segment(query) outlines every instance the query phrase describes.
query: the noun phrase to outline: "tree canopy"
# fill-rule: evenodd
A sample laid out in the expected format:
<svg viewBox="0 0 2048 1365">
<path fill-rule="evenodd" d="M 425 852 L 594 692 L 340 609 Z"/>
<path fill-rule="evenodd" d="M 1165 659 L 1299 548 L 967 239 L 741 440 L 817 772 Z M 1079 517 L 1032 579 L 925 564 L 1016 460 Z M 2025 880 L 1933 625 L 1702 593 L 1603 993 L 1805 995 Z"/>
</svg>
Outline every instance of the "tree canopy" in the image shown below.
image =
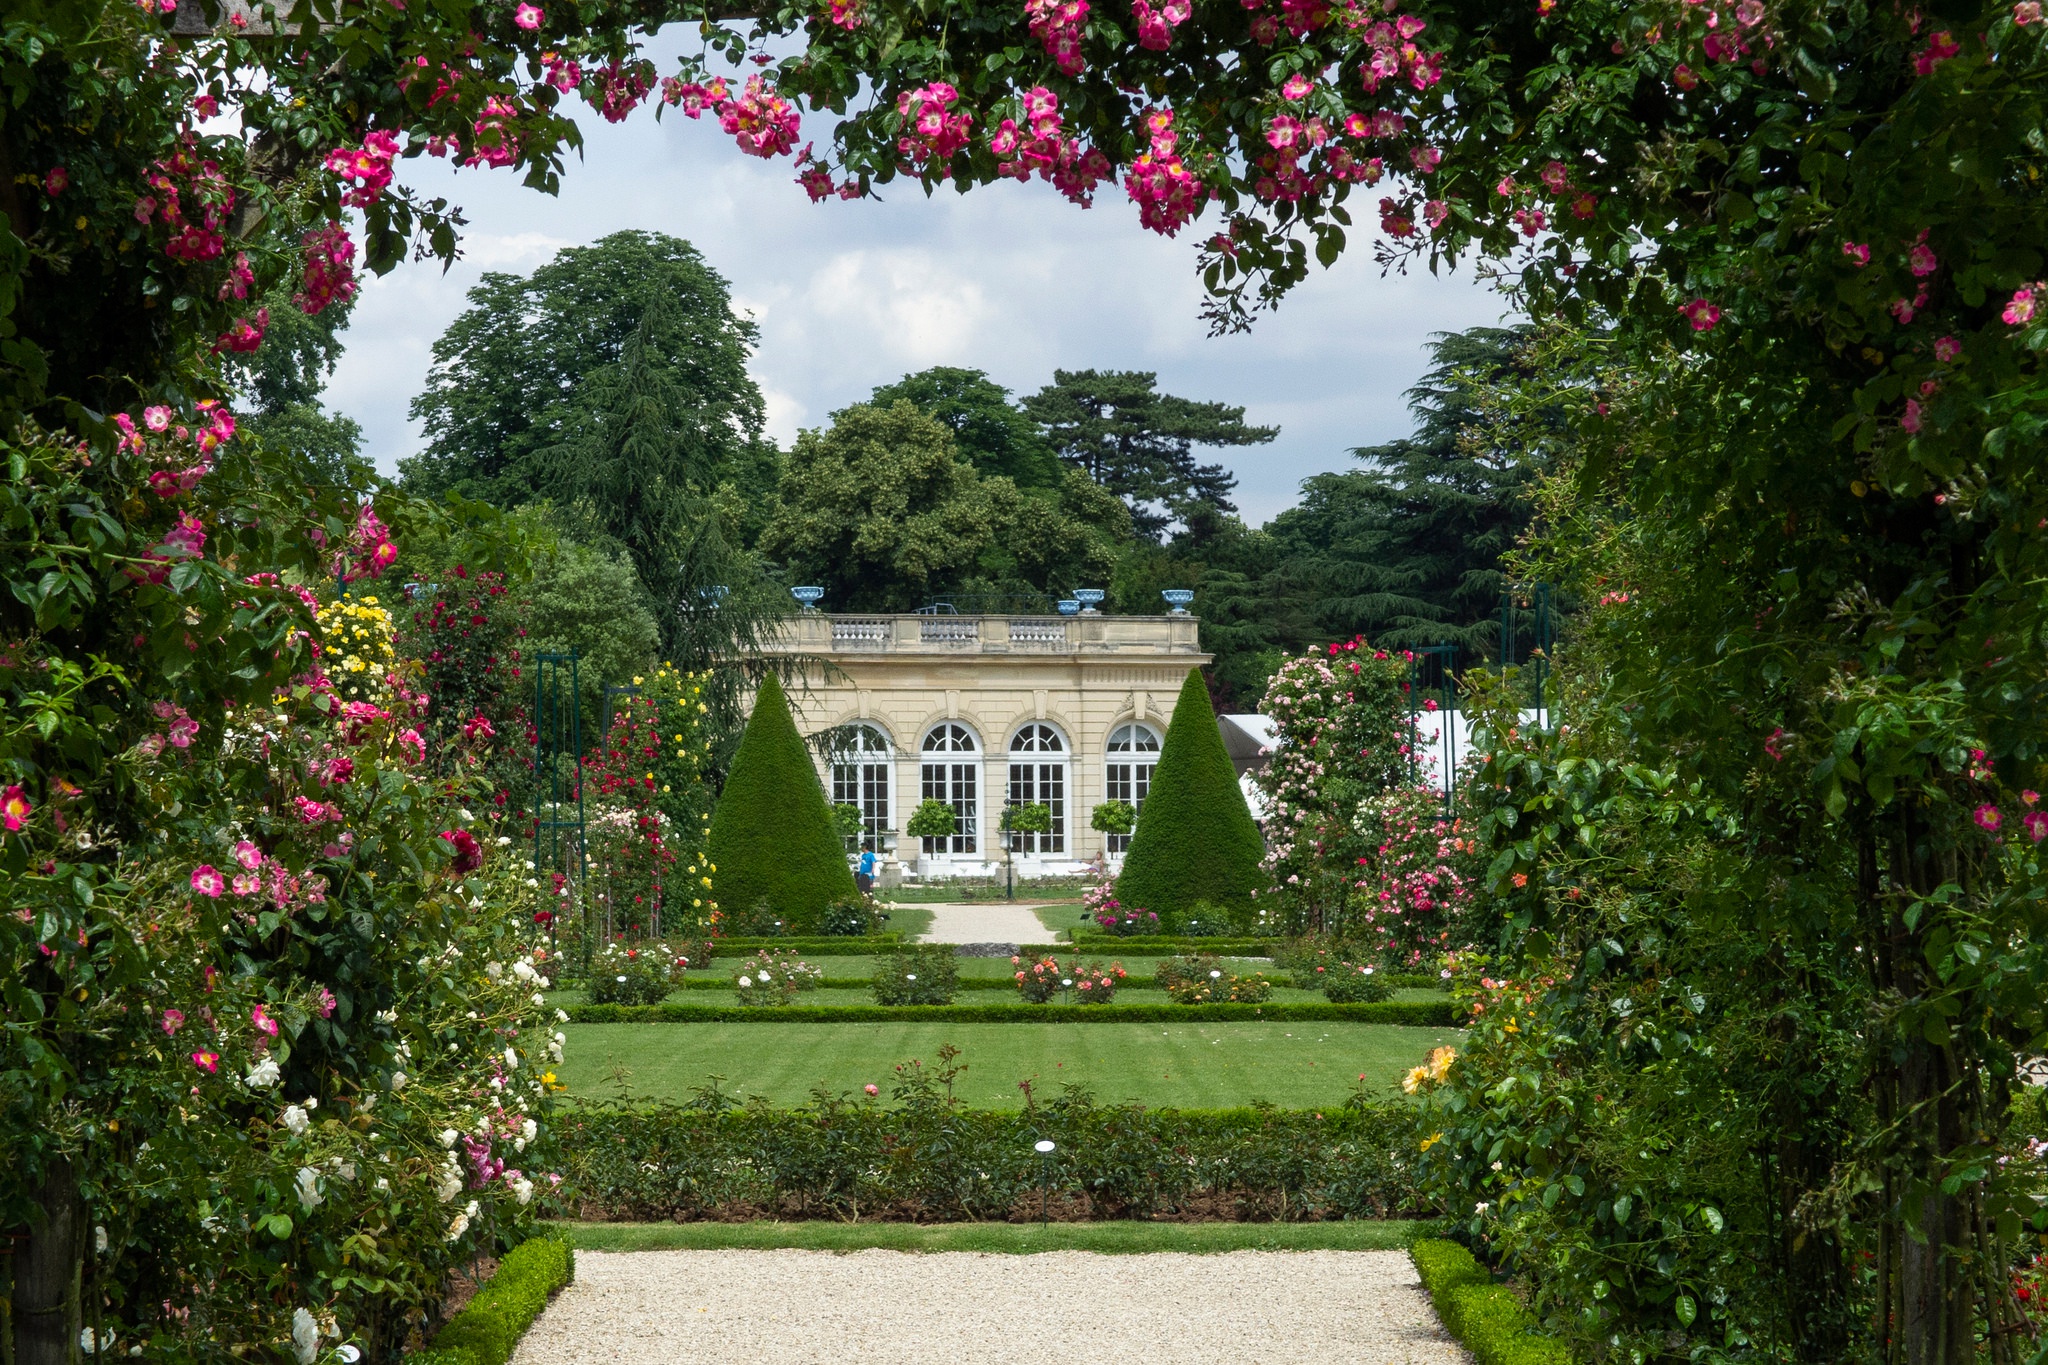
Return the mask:
<svg viewBox="0 0 2048 1365">
<path fill-rule="evenodd" d="M 1366 466 L 1360 470 L 1316 475 L 1305 482 L 1303 503 L 1279 515 L 1270 528 L 1281 557 L 1280 576 L 1310 600 L 1316 627 L 1333 639 L 1365 634 L 1384 647 L 1454 641 L 1469 661 L 1496 654 L 1504 556 L 1512 552 L 1533 514 L 1529 491 L 1563 425 L 1562 414 L 1532 415 L 1510 412 L 1508 396 L 1529 373 L 1527 329 L 1479 328 L 1437 336 L 1430 345 L 1435 365 L 1408 395 L 1417 426 L 1414 436 L 1350 452 Z"/>
<path fill-rule="evenodd" d="M 491 271 L 468 294 L 470 305 L 436 342 L 425 389 L 414 399 L 410 414 L 423 422 L 427 445 L 401 465 L 408 486 L 428 495 L 451 491 L 506 507 L 545 499 L 564 506 L 583 503 L 589 520 L 627 545 L 659 525 L 667 535 L 680 490 L 707 491 L 727 479 L 758 492 L 764 483 L 759 465 L 773 462 L 762 441 L 763 400 L 746 367 L 756 336 L 754 325 L 733 314 L 727 284 L 688 243 L 657 233 L 625 231 L 563 252 L 525 278 Z"/>
<path fill-rule="evenodd" d="M 1198 464 L 1191 450 L 1196 446 L 1240 446 L 1270 442 L 1279 429 L 1245 425 L 1243 408 L 1216 402 L 1200 402 L 1158 393 L 1153 372 L 1055 371 L 1053 383 L 1022 400 L 1022 410 L 1038 423 L 1059 456 L 1125 500 L 1139 533 L 1155 537 L 1201 504 L 1222 513 L 1236 510 L 1227 498 L 1237 480 L 1219 464 Z"/>
<path fill-rule="evenodd" d="M 885 408 L 862 404 L 838 412 L 828 430 L 801 433 L 788 457 L 778 509 L 760 540 L 761 552 L 788 565 L 794 576 L 826 588 L 830 608 L 857 611 L 912 611 L 935 593 L 1063 592 L 1079 581 L 1107 578 L 1128 525 L 1120 502 L 1074 471 L 1057 471 L 1054 486 L 1022 491 L 1005 475 L 983 476 L 959 455 L 950 429 L 906 399 Z"/>
<path fill-rule="evenodd" d="M 1021 489 L 1057 488 L 1061 481 L 1060 463 L 1036 426 L 1010 399 L 1010 393 L 978 370 L 942 366 L 928 369 L 874 389 L 869 404 L 886 408 L 898 400 L 908 401 L 952 430 L 958 455 L 982 474 L 1006 476 Z"/>
</svg>

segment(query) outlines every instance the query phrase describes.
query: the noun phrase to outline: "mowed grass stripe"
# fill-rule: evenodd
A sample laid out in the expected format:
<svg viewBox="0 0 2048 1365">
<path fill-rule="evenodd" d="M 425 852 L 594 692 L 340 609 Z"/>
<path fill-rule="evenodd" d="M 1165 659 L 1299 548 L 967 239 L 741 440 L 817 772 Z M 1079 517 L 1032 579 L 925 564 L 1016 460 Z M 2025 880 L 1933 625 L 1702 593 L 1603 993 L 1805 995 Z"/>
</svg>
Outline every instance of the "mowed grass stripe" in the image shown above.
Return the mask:
<svg viewBox="0 0 2048 1365">
<path fill-rule="evenodd" d="M 840 1252 L 879 1249 L 913 1252 L 974 1252 L 1012 1254 L 1075 1250 L 1114 1254 L 1166 1252 L 1216 1253 L 1240 1251 L 1367 1250 L 1405 1249 L 1433 1226 L 1419 1221 L 1359 1221 L 1313 1223 L 1177 1223 L 1118 1221 L 1040 1225 L 995 1223 L 915 1224 L 890 1223 L 780 1222 L 653 1224 L 556 1223 L 547 1225 L 579 1249 L 610 1251 L 690 1249 L 800 1249 Z"/>
<path fill-rule="evenodd" d="M 789 1106 L 803 1102 L 820 1083 L 836 1093 L 875 1083 L 887 1097 L 896 1064 L 922 1058 L 929 1066 L 943 1044 L 958 1046 L 965 1066 L 954 1091 L 965 1104 L 996 1108 L 1021 1107 L 1020 1081 L 1030 1079 L 1039 1098 L 1050 1098 L 1069 1081 L 1087 1087 L 1100 1102 L 1132 1101 L 1154 1106 L 1224 1108 L 1264 1101 L 1283 1107 L 1306 1108 L 1342 1103 L 1365 1075 L 1367 1087 L 1383 1092 L 1436 1046 L 1457 1040 L 1457 1030 L 1336 1022 L 1259 1021 L 1199 1024 L 1062 1024 L 886 1023 L 650 1026 L 636 1023 L 570 1025 L 560 1074 L 572 1097 L 681 1100 L 719 1074 L 729 1093 Z"/>
</svg>

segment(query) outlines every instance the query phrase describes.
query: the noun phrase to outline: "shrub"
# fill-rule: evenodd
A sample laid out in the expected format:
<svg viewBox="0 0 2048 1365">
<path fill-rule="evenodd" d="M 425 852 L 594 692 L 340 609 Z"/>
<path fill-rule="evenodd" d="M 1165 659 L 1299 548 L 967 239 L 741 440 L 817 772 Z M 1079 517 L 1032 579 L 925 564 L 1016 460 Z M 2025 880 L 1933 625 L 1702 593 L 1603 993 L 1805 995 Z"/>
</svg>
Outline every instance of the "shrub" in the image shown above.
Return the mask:
<svg viewBox="0 0 2048 1365">
<path fill-rule="evenodd" d="M 1047 955 L 1029 963 L 1019 955 L 1011 957 L 1019 996 L 1029 1003 L 1044 1003 L 1052 1000 L 1063 990 L 1073 991 L 1072 999 L 1078 1004 L 1107 1004 L 1113 1000 L 1117 989 L 1128 975 L 1120 963 L 1112 963 L 1107 969 L 1098 963 L 1081 964 L 1077 961 L 1062 969 L 1053 956 Z"/>
<path fill-rule="evenodd" d="M 1241 933 L 1243 928 L 1241 922 L 1249 917 L 1242 915 L 1233 915 L 1205 900 L 1198 900 L 1179 920 L 1178 931 L 1183 936 L 1194 938 L 1217 938 Z"/>
<path fill-rule="evenodd" d="M 1155 934 L 1159 931 L 1159 916 L 1154 912 L 1140 908 L 1126 909 L 1113 899 L 1105 899 L 1093 910 L 1092 918 L 1102 931 L 1118 937 L 1126 937 Z"/>
<path fill-rule="evenodd" d="M 935 945 L 930 947 L 904 946 L 885 960 L 877 963 L 872 986 L 877 1003 L 883 1005 L 950 1005 L 957 988 L 957 964 L 951 946 Z"/>
<path fill-rule="evenodd" d="M 1112 963 L 1106 968 L 1097 962 L 1070 968 L 1069 976 L 1074 981 L 1075 1001 L 1083 1005 L 1106 1005 L 1112 1003 L 1118 988 L 1122 985 L 1128 974 L 1120 963 Z"/>
<path fill-rule="evenodd" d="M 771 675 L 764 678 L 712 821 L 708 850 L 721 906 L 754 907 L 766 900 L 786 933 L 816 933 L 828 907 L 857 893 L 809 751 L 794 725 L 781 684 Z"/>
<path fill-rule="evenodd" d="M 1184 1217 L 1310 1220 L 1392 1217 L 1429 1211 L 1415 1202 L 1413 1120 L 1401 1101 L 1371 1100 L 1315 1112 L 1248 1108 L 1206 1111 L 1100 1104 L 1079 1088 L 1017 1111 L 947 1105 L 935 1068 L 899 1070 L 895 1104 L 821 1094 L 800 1108 L 733 1107 L 723 1095 L 660 1108 L 578 1106 L 566 1119 L 565 1144 L 585 1218 L 676 1221 L 763 1216 L 792 1219 L 882 1216 L 907 1221 L 994 1220 L 1037 1215 L 1041 1167 L 1033 1142 L 1050 1137 L 1057 1149 L 1045 1164 L 1055 1217 L 1065 1219 Z"/>
<path fill-rule="evenodd" d="M 1110 799 L 1099 803 L 1094 807 L 1091 819 L 1091 828 L 1100 832 L 1119 834 L 1128 834 L 1135 823 L 1137 812 L 1131 804 L 1120 800 Z"/>
<path fill-rule="evenodd" d="M 1061 989 L 1062 972 L 1055 958 L 1049 955 L 1028 963 L 1020 956 L 1011 957 L 1019 997 L 1028 1003 L 1044 1003 L 1054 998 Z"/>
<path fill-rule="evenodd" d="M 947 838 L 956 831 L 958 814 L 950 803 L 934 798 L 927 798 L 914 810 L 905 828 L 908 835 L 918 838 Z"/>
<path fill-rule="evenodd" d="M 605 944 L 593 958 L 587 984 L 587 993 L 591 1002 L 599 1004 L 651 1005 L 661 1003 L 671 991 L 675 957 L 664 945 L 654 944 L 630 947 L 614 942 Z"/>
<path fill-rule="evenodd" d="M 886 913 L 872 896 L 856 896 L 836 901 L 827 908 L 819 924 L 819 933 L 830 936 L 869 936 L 880 932 L 887 919 Z"/>
<path fill-rule="evenodd" d="M 1160 963 L 1155 969 L 1155 978 L 1175 1003 L 1184 1005 L 1218 1003 L 1259 1004 L 1270 998 L 1272 984 L 1261 972 L 1242 977 L 1225 972 L 1216 956 L 1203 954 L 1176 958 Z"/>
<path fill-rule="evenodd" d="M 428 1350 L 407 1356 L 409 1365 L 508 1365 L 521 1338 L 544 1309 L 552 1295 L 574 1280 L 574 1254 L 565 1242 L 545 1236 L 521 1243 L 504 1256 L 491 1278 L 453 1319 L 443 1326 Z"/>
<path fill-rule="evenodd" d="M 731 978 L 741 1004 L 748 1006 L 782 1006 L 790 1004 L 799 992 L 816 989 L 823 978 L 822 969 L 804 962 L 793 953 L 762 949 L 739 963 Z"/>
<path fill-rule="evenodd" d="M 1393 988 L 1374 966 L 1345 962 L 1333 967 L 1319 967 L 1315 969 L 1321 990 L 1329 1001 L 1341 1003 L 1374 1003 L 1391 999 Z"/>
<path fill-rule="evenodd" d="M 1253 891 L 1261 885 L 1264 843 L 1243 797 L 1199 672 L 1191 670 L 1182 688 L 1162 746 L 1158 764 L 1117 884 L 1117 896 L 1124 904 L 1147 907 L 1175 923 L 1200 901 L 1248 918 L 1253 908 Z"/>
<path fill-rule="evenodd" d="M 1453 1242 L 1427 1239 L 1416 1242 L 1409 1250 L 1419 1276 L 1447 1329 L 1462 1343 L 1478 1365 L 1570 1365 L 1571 1356 L 1562 1341 L 1537 1335 L 1535 1319 L 1506 1286 L 1496 1285 L 1469 1250 Z"/>
</svg>

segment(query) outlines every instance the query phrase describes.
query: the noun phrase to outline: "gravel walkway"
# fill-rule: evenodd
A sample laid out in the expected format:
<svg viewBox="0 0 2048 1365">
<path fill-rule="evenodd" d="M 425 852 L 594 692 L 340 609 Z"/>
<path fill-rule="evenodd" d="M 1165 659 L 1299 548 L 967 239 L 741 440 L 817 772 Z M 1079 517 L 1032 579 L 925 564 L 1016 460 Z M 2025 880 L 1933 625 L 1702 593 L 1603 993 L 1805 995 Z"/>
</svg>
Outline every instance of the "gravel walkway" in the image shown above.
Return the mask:
<svg viewBox="0 0 2048 1365">
<path fill-rule="evenodd" d="M 576 1282 L 551 1305 L 520 1345 L 513 1365 L 628 1365 L 719 1360 L 838 1365 L 1038 1365 L 1062 1357 L 1153 1359 L 1208 1358 L 1258 1365 L 1468 1365 L 1469 1358 L 1438 1324 L 1405 1251 L 1104 1254 L 1081 1252 L 1003 1254 L 725 1250 L 576 1253 Z"/>
<path fill-rule="evenodd" d="M 1052 937 L 1027 905 L 1004 902 L 992 904 L 937 904 L 919 907 L 932 911 L 932 928 L 922 936 L 921 942 L 954 944 L 1000 942 L 1017 944 L 1050 942 Z"/>
</svg>

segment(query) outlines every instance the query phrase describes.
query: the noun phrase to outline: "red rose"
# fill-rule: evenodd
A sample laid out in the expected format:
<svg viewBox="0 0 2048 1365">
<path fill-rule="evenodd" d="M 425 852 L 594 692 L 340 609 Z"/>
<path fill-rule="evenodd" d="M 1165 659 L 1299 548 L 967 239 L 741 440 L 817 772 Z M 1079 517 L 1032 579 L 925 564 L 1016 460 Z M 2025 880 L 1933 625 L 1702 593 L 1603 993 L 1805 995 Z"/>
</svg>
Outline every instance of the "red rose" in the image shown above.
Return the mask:
<svg viewBox="0 0 2048 1365">
<path fill-rule="evenodd" d="M 454 852 L 452 870 L 459 875 L 473 871 L 480 867 L 483 859 L 482 849 L 473 835 L 468 830 L 450 830 L 441 832 L 440 838 L 452 846 Z"/>
</svg>

